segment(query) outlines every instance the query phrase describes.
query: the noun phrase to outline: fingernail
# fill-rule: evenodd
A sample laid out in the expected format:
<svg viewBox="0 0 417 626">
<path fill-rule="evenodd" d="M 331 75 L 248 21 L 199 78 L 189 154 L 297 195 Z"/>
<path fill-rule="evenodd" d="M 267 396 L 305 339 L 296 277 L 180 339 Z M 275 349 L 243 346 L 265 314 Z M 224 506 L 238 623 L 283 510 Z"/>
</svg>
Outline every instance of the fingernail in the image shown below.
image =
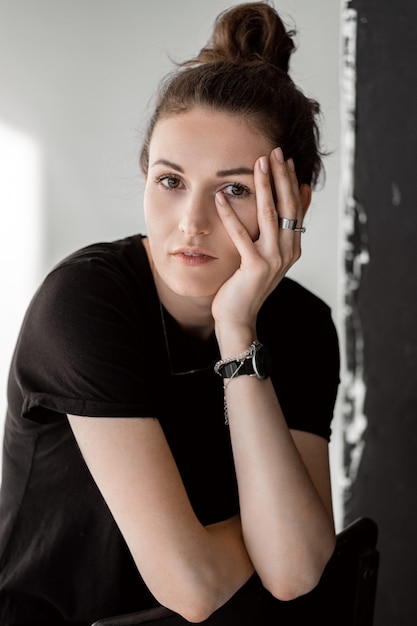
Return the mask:
<svg viewBox="0 0 417 626">
<path fill-rule="evenodd" d="M 280 147 L 276 147 L 273 152 L 276 159 L 279 163 L 284 163 L 284 158 L 282 150 Z"/>
<path fill-rule="evenodd" d="M 220 205 L 225 206 L 226 204 L 226 202 L 223 193 L 220 191 L 215 194 L 215 196 L 217 201 Z"/>
<path fill-rule="evenodd" d="M 259 163 L 261 171 L 265 174 L 267 174 L 269 170 L 268 160 L 265 156 L 261 156 L 259 160 Z"/>
<path fill-rule="evenodd" d="M 288 164 L 288 166 L 291 171 L 295 171 L 295 167 L 294 162 L 292 158 L 289 158 L 287 162 Z"/>
</svg>

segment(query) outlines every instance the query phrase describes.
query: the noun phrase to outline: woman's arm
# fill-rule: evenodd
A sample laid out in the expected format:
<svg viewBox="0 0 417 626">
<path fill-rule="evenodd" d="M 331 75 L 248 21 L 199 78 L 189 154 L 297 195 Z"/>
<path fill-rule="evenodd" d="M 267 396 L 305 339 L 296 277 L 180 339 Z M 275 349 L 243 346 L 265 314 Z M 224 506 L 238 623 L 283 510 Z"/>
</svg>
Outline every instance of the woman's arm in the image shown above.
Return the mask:
<svg viewBox="0 0 417 626">
<path fill-rule="evenodd" d="M 327 442 L 317 436 L 289 431 L 271 381 L 245 376 L 238 376 L 226 381 L 226 398 L 233 451 L 238 483 L 243 536 L 250 557 L 265 586 L 279 599 L 291 599 L 307 592 L 316 585 L 334 548 L 335 539 L 331 500 Z M 212 307 L 216 332 L 222 359 L 228 359 L 243 353 L 256 337 L 257 315 L 263 303 L 301 253 L 300 233 L 279 228 L 278 217 L 295 220 L 301 225 L 310 200 L 310 189 L 304 185 L 299 189 L 292 162 L 283 162 L 282 150 L 272 151 L 269 159 L 261 157 L 255 165 L 255 180 L 260 238 L 253 241 L 224 196 L 217 193 L 218 211 L 225 227 L 241 256 L 241 267 L 218 291 Z M 302 332 L 301 328 L 277 328 L 277 333 Z"/>
<path fill-rule="evenodd" d="M 230 430 L 239 489 L 239 498 L 244 540 L 253 564 L 265 587 L 280 600 L 290 600 L 309 591 L 316 586 L 326 564 L 334 549 L 334 535 L 328 462 L 328 443 L 322 438 L 311 434 L 294 431 L 290 434 L 270 380 L 262 381 L 253 377 L 241 376 L 231 381 L 226 392 Z"/>
<path fill-rule="evenodd" d="M 158 602 L 179 613 L 191 622 L 200 622 L 222 605 L 246 582 L 253 572 L 242 537 L 240 521 L 237 517 L 205 528 L 200 524 L 193 511 L 174 460 L 159 422 L 151 418 L 95 418 L 68 416 L 69 421 L 84 458 L 130 550 L 141 575 Z"/>
</svg>

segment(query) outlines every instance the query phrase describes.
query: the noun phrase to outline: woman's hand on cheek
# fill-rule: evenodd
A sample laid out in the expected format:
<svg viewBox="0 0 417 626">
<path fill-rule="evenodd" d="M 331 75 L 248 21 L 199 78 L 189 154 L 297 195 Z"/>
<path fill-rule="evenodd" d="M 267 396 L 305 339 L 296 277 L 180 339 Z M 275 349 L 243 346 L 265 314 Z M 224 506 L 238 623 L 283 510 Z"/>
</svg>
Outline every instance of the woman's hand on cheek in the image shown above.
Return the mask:
<svg viewBox="0 0 417 626">
<path fill-rule="evenodd" d="M 302 206 L 297 179 L 292 160 L 285 162 L 280 148 L 276 148 L 268 157 L 262 156 L 256 161 L 254 169 L 254 180 L 256 193 L 259 236 L 257 240 L 253 241 L 248 231 L 239 219 L 222 192 L 216 193 L 216 206 L 224 227 L 240 255 L 240 267 L 220 288 L 213 302 L 212 313 L 217 325 L 233 328 L 250 328 L 254 337 L 257 315 L 264 301 L 282 279 L 301 254 L 300 241 L 300 233 L 292 230 L 284 230 L 279 227 L 278 217 L 298 221 L 297 226 L 301 226 L 304 211 Z"/>
</svg>

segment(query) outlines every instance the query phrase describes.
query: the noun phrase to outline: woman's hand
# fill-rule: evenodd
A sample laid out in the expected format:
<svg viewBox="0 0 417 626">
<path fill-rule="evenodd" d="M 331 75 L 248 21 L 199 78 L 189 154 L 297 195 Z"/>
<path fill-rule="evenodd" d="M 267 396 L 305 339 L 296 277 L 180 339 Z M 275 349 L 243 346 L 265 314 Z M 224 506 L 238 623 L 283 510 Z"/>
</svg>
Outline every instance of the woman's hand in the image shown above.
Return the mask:
<svg viewBox="0 0 417 626">
<path fill-rule="evenodd" d="M 216 194 L 216 204 L 219 215 L 228 234 L 239 252 L 241 259 L 240 267 L 220 288 L 212 304 L 212 312 L 217 328 L 245 329 L 248 337 L 254 338 L 257 314 L 264 301 L 279 283 L 293 264 L 298 260 L 301 254 L 300 232 L 279 228 L 278 217 L 297 221 L 297 227 L 301 227 L 303 218 L 310 200 L 310 187 L 303 185 L 300 191 L 292 160 L 284 161 L 282 150 L 276 147 L 268 157 L 262 156 L 256 161 L 254 169 L 254 181 L 256 194 L 259 237 L 254 241 L 221 191 Z"/>
</svg>

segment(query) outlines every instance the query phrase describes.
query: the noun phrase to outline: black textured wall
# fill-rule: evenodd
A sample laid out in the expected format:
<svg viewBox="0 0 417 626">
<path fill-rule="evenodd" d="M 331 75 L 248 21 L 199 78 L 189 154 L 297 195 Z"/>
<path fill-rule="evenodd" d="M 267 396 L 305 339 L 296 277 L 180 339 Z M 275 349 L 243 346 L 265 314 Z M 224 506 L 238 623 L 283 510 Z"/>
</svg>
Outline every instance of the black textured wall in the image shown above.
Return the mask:
<svg viewBox="0 0 417 626">
<path fill-rule="evenodd" d="M 381 557 L 375 626 L 415 626 L 417 622 L 417 273 L 417 2 L 413 0 L 351 0 L 348 6 L 357 11 L 357 63 L 356 141 L 354 194 L 359 216 L 351 243 L 355 250 L 366 244 L 370 260 L 363 268 L 360 283 L 353 299 L 353 317 L 347 325 L 347 340 L 354 366 L 356 333 L 352 319 L 358 321 L 364 344 L 363 380 L 366 386 L 364 413 L 368 421 L 361 464 L 346 504 L 347 522 L 365 514 L 373 517 L 379 524 Z"/>
</svg>

